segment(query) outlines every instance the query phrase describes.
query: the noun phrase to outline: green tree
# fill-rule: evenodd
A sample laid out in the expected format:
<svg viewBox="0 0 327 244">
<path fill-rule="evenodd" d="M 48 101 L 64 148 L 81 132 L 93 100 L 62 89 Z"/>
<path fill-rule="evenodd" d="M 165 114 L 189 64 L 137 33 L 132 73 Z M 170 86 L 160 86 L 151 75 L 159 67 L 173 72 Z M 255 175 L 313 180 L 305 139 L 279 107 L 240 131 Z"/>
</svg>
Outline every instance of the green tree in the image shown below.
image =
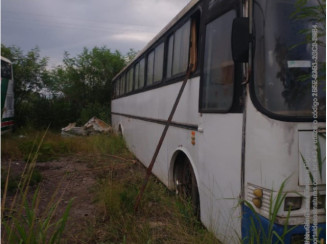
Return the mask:
<svg viewBox="0 0 327 244">
<path fill-rule="evenodd" d="M 325 41 L 326 31 L 326 0 L 317 0 L 313 1 L 306 0 L 296 0 L 295 5 L 295 11 L 293 12 L 291 17 L 295 20 L 299 21 L 304 20 L 311 22 L 313 24 L 318 24 L 318 29 L 317 27 L 319 40 L 318 42 L 320 46 L 325 47 L 326 45 Z M 310 27 L 302 30 L 301 31 L 302 34 L 305 35 L 306 39 L 305 43 L 311 43 L 312 34 L 312 30 L 311 25 Z M 313 6 L 312 2 L 315 4 Z"/>
<path fill-rule="evenodd" d="M 290 17 L 295 21 L 305 21 L 312 24 L 307 27 L 301 30 L 300 33 L 305 36 L 305 41 L 298 43 L 293 47 L 303 44 L 312 44 L 312 25 L 318 25 L 317 26 L 318 35 L 318 40 L 317 42 L 320 47 L 319 50 L 320 55 L 324 55 L 321 53 L 325 52 L 326 42 L 326 0 L 317 0 L 313 1 L 305 0 L 296 0 L 295 5 L 295 10 Z M 321 83 L 326 83 L 326 61 L 319 61 L 319 67 L 318 78 Z M 308 79 L 308 76 L 304 75 L 304 76 L 300 77 L 300 81 Z"/>
<path fill-rule="evenodd" d="M 113 78 L 125 65 L 125 59 L 118 51 L 112 52 L 105 47 L 95 47 L 91 50 L 84 48 L 81 54 L 74 57 L 70 57 L 69 53 L 65 52 L 63 64 L 51 70 L 47 69 L 48 58 L 41 58 L 39 49 L 35 48 L 25 54 L 21 49 L 14 46 L 10 47 L 2 46 L 1 55 L 10 59 L 13 63 L 15 87 L 15 118 L 17 126 L 46 127 L 50 124 L 52 128 L 59 128 L 76 121 L 83 124 L 94 115 L 108 122 L 110 119 L 110 105 L 112 89 L 111 82 Z"/>
<path fill-rule="evenodd" d="M 125 56 L 126 64 L 128 64 L 136 57 L 139 52 L 134 50 L 135 49 L 130 48 L 128 52 L 127 53 L 126 58 Z"/>
<path fill-rule="evenodd" d="M 112 90 L 111 82 L 113 78 L 125 65 L 124 57 L 118 51 L 112 52 L 105 47 L 94 47 L 91 51 L 86 48 L 77 57 L 71 58 L 67 51 L 64 56 L 64 65 L 56 70 L 57 74 L 56 77 L 60 79 L 56 83 L 60 90 L 69 101 L 75 104 L 75 108 L 79 115 L 83 115 L 79 122 L 84 123 L 87 117 L 97 116 L 107 121 L 109 120 L 110 105 Z M 96 107 L 100 109 L 91 109 Z"/>
<path fill-rule="evenodd" d="M 15 105 L 15 116 L 16 124 L 20 126 L 28 124 L 31 117 L 29 116 L 31 111 L 25 109 L 29 108 L 32 109 L 31 106 L 33 107 L 30 102 L 32 97 L 38 96 L 38 95 L 44 87 L 43 81 L 48 78 L 48 73 L 47 69 L 48 58 L 41 58 L 39 48 L 37 47 L 24 54 L 20 48 L 13 46 L 7 47 L 2 44 L 1 47 L 1 55 L 11 60 L 13 64 L 14 75 L 14 79 Z"/>
</svg>

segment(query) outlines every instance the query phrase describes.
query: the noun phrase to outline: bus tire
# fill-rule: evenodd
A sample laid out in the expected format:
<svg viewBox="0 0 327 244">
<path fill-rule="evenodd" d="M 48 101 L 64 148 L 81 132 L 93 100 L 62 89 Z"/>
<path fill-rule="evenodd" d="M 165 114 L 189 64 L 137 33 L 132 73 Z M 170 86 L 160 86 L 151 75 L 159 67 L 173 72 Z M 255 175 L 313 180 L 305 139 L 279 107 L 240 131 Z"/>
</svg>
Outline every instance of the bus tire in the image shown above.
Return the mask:
<svg viewBox="0 0 327 244">
<path fill-rule="evenodd" d="M 198 187 L 195 175 L 191 164 L 187 157 L 184 155 L 179 155 L 176 162 L 174 172 L 174 182 L 177 194 L 181 196 L 182 198 L 191 202 L 194 214 L 197 218 L 200 218 L 200 203 L 199 196 Z"/>
</svg>

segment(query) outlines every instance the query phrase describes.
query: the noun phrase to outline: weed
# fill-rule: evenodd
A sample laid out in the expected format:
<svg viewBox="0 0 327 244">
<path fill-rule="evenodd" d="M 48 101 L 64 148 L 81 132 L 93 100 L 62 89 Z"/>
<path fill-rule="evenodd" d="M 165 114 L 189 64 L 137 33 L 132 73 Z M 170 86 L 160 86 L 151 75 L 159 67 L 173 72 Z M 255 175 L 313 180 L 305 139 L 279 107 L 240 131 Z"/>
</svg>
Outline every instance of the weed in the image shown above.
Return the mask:
<svg viewBox="0 0 327 244">
<path fill-rule="evenodd" d="M 124 139 L 122 137 L 114 135 L 94 135 L 87 137 L 62 137 L 59 133 L 48 132 L 44 138 L 34 135 L 40 135 L 40 133 L 24 131 L 25 135 L 14 136 L 3 139 L 1 147 L 2 151 L 2 158 L 13 160 L 22 160 L 29 161 L 32 154 L 37 156 L 36 160 L 39 162 L 44 162 L 49 161 L 74 153 L 98 155 L 129 155 Z M 42 143 L 40 143 L 42 138 Z"/>
<path fill-rule="evenodd" d="M 97 201 L 99 212 L 99 217 L 95 229 L 102 229 L 101 233 L 104 233 L 103 239 L 110 243 L 213 243 L 219 243 L 217 239 L 211 233 L 206 230 L 193 214 L 193 211 L 189 203 L 178 198 L 173 193 L 169 192 L 165 186 L 153 177 L 150 180 L 144 195 L 142 199 L 138 213 L 134 213 L 134 204 L 135 198 L 138 192 L 138 186 L 143 182 L 144 174 L 144 168 L 137 164 L 132 164 L 120 161 L 120 162 L 111 163 L 111 170 L 105 179 L 101 173 L 101 178 L 98 179 L 97 194 Z"/>
<path fill-rule="evenodd" d="M 283 192 L 287 179 L 282 182 L 282 183 L 275 197 L 274 198 L 272 193 L 269 202 L 269 215 L 268 217 L 269 221 L 268 228 L 264 228 L 259 215 L 254 208 L 252 204 L 247 201 L 242 202 L 252 211 L 253 215 L 254 216 L 250 216 L 250 223 L 248 237 L 242 241 L 250 244 L 259 243 L 266 244 L 275 243 L 284 243 L 283 239 L 284 240 L 287 234 L 298 226 L 288 227 L 288 222 L 290 215 L 290 210 L 289 210 L 285 220 L 283 231 L 281 234 L 277 233 L 274 229 L 274 225 L 277 221 L 277 215 L 283 203 L 287 193 L 283 193 Z"/>
<path fill-rule="evenodd" d="M 144 167 L 137 163 L 134 156 L 128 152 L 125 142 L 122 137 L 113 135 L 97 135 L 86 137 L 62 137 L 57 134 L 49 132 L 44 138 L 33 139 L 32 135 L 26 132 L 25 138 L 6 138 L 7 142 L 6 151 L 3 156 L 7 159 L 21 159 L 25 157 L 29 162 L 27 169 L 35 165 L 36 160 L 40 160 L 40 151 L 46 160 L 68 155 L 78 159 L 81 163 L 85 163 L 89 171 L 95 172 L 97 179 L 97 184 L 91 189 L 96 196 L 96 218 L 95 223 L 91 223 L 85 233 L 79 234 L 90 243 L 201 243 L 219 243 L 212 233 L 208 232 L 193 215 L 189 203 L 177 197 L 155 178 L 151 177 L 144 195 L 142 199 L 138 213 L 134 213 L 134 201 L 140 186 L 144 179 L 145 172 Z M 2 220 L 9 228 L 13 225 L 12 234 L 20 237 L 20 229 L 23 234 L 25 229 L 19 225 L 20 221 L 27 223 L 24 227 L 30 230 L 29 225 L 33 225 L 33 236 L 38 232 L 43 237 L 34 243 L 50 242 L 50 237 L 57 233 L 56 237 L 59 241 L 62 233 L 56 230 L 64 228 L 68 215 L 61 216 L 59 220 L 54 221 L 53 217 L 58 207 L 55 201 L 56 197 L 60 201 L 61 196 L 55 196 L 47 208 L 47 212 L 36 215 L 40 199 L 40 191 L 36 191 L 35 195 L 31 201 L 21 199 L 12 212 L 6 213 L 10 220 Z M 9 146 L 15 146 L 14 153 L 10 153 Z M 4 232 L 6 241 L 8 238 L 8 227 Z M 24 213 L 28 211 L 28 216 L 16 213 Z M 19 239 L 11 237 L 13 243 Z M 28 219 L 19 218 L 20 215 L 27 217 Z M 39 145 L 42 140 L 45 146 Z M 66 177 L 71 174 L 69 170 Z M 68 214 L 70 206 L 66 209 Z M 20 186 L 18 189 L 25 189 Z M 33 149 L 33 153 L 28 152 Z"/>
<path fill-rule="evenodd" d="M 67 221 L 72 201 L 70 201 L 62 216 L 58 220 L 54 220 L 54 217 L 62 197 L 54 193 L 46 209 L 40 214 L 39 212 L 40 196 L 40 192 L 39 188 L 36 189 L 31 199 L 29 197 L 30 185 L 35 185 L 42 179 L 40 172 L 35 169 L 36 160 L 45 136 L 44 134 L 35 150 L 33 145 L 32 153 L 29 154 L 28 158 L 28 162 L 25 167 L 18 183 L 16 193 L 11 203 L 10 207 L 6 207 L 6 201 L 9 184 L 11 163 L 9 166 L 4 188 L 4 191 L 2 201 L 1 215 L 4 216 L 4 210 L 6 215 L 2 219 L 2 225 L 4 226 L 4 230 L 2 233 L 2 240 L 6 243 L 27 243 L 59 243 Z"/>
</svg>

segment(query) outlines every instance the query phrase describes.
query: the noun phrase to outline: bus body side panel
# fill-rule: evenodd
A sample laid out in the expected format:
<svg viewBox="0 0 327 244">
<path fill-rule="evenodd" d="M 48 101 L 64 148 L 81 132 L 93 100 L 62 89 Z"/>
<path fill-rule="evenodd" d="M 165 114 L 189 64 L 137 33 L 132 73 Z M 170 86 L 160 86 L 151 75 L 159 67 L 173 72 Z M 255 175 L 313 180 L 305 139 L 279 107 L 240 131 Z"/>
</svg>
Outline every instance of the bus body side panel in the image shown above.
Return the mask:
<svg viewBox="0 0 327 244">
<path fill-rule="evenodd" d="M 118 115 L 113 115 L 112 118 L 114 129 L 117 130 L 118 126 L 121 125 L 123 130 L 123 135 L 128 147 L 143 164 L 147 167 L 150 162 L 157 143 L 160 137 L 163 125 L 158 124 Z M 165 184 L 169 183 L 168 182 L 167 172 L 166 167 L 167 155 L 163 153 L 165 145 L 163 145 L 160 153 L 159 154 L 153 169 L 153 173 Z"/>
<path fill-rule="evenodd" d="M 239 202 L 239 198 L 241 191 L 241 158 L 242 136 L 242 114 L 203 114 L 202 123 L 203 133 L 199 134 L 199 159 L 200 177 L 203 188 L 202 191 L 206 196 L 206 201 L 201 201 L 201 216 L 206 226 L 216 234 L 219 240 L 223 243 L 239 243 L 239 238 L 241 238 L 240 227 L 241 214 Z"/>
<path fill-rule="evenodd" d="M 112 113 L 117 113 L 126 115 L 137 116 L 141 118 L 166 121 L 167 120 L 177 96 L 179 90 L 181 86 L 181 81 L 170 85 L 147 91 L 116 99 L 112 101 Z M 199 77 L 195 77 L 188 81 L 185 88 L 177 109 L 173 118 L 173 122 L 176 122 L 184 124 L 192 124 L 197 125 L 200 117 L 198 113 L 199 81 Z"/>
<path fill-rule="evenodd" d="M 145 166 L 149 165 L 158 142 L 164 128 L 164 123 L 168 118 L 180 88 L 181 82 L 125 97 L 120 98 L 112 101 L 112 117 L 114 129 L 118 130 L 119 125 L 121 125 L 125 139 L 129 148 L 140 160 Z M 173 121 L 181 126 L 197 126 L 200 117 L 197 111 L 198 107 L 198 100 L 199 78 L 197 77 L 188 81 L 174 116 Z M 174 149 L 189 135 L 190 131 L 182 128 L 178 128 L 178 133 L 170 136 L 169 132 L 174 127 L 168 129 L 168 134 L 165 139 L 153 169 L 153 173 L 164 183 L 168 186 L 168 172 L 170 161 L 167 157 L 169 153 L 167 153 L 167 144 L 177 145 Z M 181 131 L 182 134 L 177 135 Z"/>
<path fill-rule="evenodd" d="M 195 130 L 174 125 L 169 128 L 152 172 L 165 184 L 169 186 L 171 161 L 176 151 L 183 151 L 189 158 L 197 178 L 198 188 L 200 196 L 201 220 L 206 227 L 214 232 L 220 240 L 230 243 L 238 243 L 241 235 L 241 214 L 238 202 L 240 191 L 242 129 L 242 114 L 198 114 L 199 88 L 199 76 L 188 81 L 172 122 L 180 125 L 193 126 Z M 116 131 L 121 125 L 123 134 L 129 148 L 144 165 L 148 167 L 164 127 L 164 123 L 157 123 L 167 119 L 181 84 L 181 82 L 133 95 L 112 100 L 112 123 Z M 192 132 L 195 133 L 195 145 L 192 144 Z"/>
</svg>

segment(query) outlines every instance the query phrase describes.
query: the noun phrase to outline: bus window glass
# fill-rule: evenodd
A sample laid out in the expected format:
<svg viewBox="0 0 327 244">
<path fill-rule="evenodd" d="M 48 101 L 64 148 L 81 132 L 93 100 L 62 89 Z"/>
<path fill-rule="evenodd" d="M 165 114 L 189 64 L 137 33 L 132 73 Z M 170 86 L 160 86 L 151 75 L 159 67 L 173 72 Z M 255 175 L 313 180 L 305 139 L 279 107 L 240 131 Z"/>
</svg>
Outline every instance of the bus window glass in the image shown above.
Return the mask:
<svg viewBox="0 0 327 244">
<path fill-rule="evenodd" d="M 134 89 L 134 68 L 131 68 L 130 73 L 130 77 L 131 87 L 130 88 L 132 92 Z"/>
<path fill-rule="evenodd" d="M 152 84 L 153 84 L 153 77 L 154 79 L 153 75 L 154 59 L 154 51 L 153 51 L 148 55 L 147 72 L 147 86 L 148 86 Z"/>
<path fill-rule="evenodd" d="M 133 89 L 133 68 L 131 68 L 128 72 L 127 76 L 128 84 L 128 92 L 131 92 Z"/>
<path fill-rule="evenodd" d="M 167 65 L 167 78 L 170 78 L 172 74 L 172 70 L 173 56 L 173 49 L 174 39 L 174 35 L 173 35 L 171 36 L 170 36 L 168 44 L 168 48 Z"/>
<path fill-rule="evenodd" d="M 139 70 L 139 88 L 142 88 L 144 86 L 145 76 L 145 60 L 144 58 L 140 61 L 139 65 L 140 63 Z"/>
<path fill-rule="evenodd" d="M 130 83 L 129 80 L 129 70 L 126 74 L 126 93 L 130 92 L 129 91 L 130 84 L 128 83 Z"/>
<path fill-rule="evenodd" d="M 232 60 L 231 49 L 231 36 L 232 22 L 236 15 L 235 11 L 230 11 L 207 24 L 206 29 L 205 51 L 204 56 L 204 64 L 202 88 L 202 109 L 207 110 L 225 111 L 229 110 L 232 104 L 233 96 L 234 64 Z"/>
<path fill-rule="evenodd" d="M 1 78 L 10 79 L 11 79 L 11 65 L 8 63 L 2 60 L 1 63 Z"/>
<path fill-rule="evenodd" d="M 155 50 L 155 54 L 154 71 L 154 82 L 158 82 L 162 80 L 163 73 L 163 69 L 164 51 L 164 43 L 161 43 Z"/>
<path fill-rule="evenodd" d="M 120 83 L 119 87 L 120 85 L 119 91 L 120 89 L 119 94 L 122 95 L 123 94 L 123 90 L 122 85 L 123 87 L 122 81 L 122 77 L 119 78 L 119 85 Z"/>
<path fill-rule="evenodd" d="M 134 88 L 136 91 L 139 87 L 139 68 L 140 64 L 138 62 L 135 66 L 135 75 Z"/>
<path fill-rule="evenodd" d="M 113 91 L 113 98 L 117 97 L 117 83 L 115 80 L 113 87 L 114 88 Z"/>
<path fill-rule="evenodd" d="M 122 87 L 120 86 L 122 86 L 121 82 L 121 78 L 118 78 L 118 95 L 121 95 L 122 93 Z"/>
<path fill-rule="evenodd" d="M 319 104 L 318 109 L 318 113 L 321 118 L 325 118 L 326 112 L 326 84 L 325 73 L 326 51 L 324 43 L 325 39 L 324 34 L 318 42 L 318 50 L 314 48 L 312 37 L 314 28 L 309 17 L 305 18 L 302 14 L 317 5 L 317 1 L 309 0 L 303 8 L 303 13 L 298 12 L 296 5 L 293 1 L 273 0 L 268 1 L 257 1 L 254 7 L 255 31 L 256 35 L 254 63 L 254 76 L 255 94 L 256 98 L 262 107 L 267 111 L 276 115 L 287 116 L 312 118 L 312 114 L 313 90 L 318 91 L 317 97 Z M 314 72 L 313 52 L 315 49 L 318 53 L 317 61 L 318 65 L 318 73 Z M 317 23 L 318 33 L 319 38 L 319 32 L 325 23 L 324 19 Z M 314 76 L 317 76 L 318 83 L 314 82 Z M 307 33 L 310 33 L 310 39 L 307 39 Z"/>
<path fill-rule="evenodd" d="M 121 78 L 121 82 L 122 86 L 121 85 L 122 88 L 121 95 L 124 95 L 125 94 L 125 90 L 126 76 L 124 73 Z"/>
<path fill-rule="evenodd" d="M 172 73 L 173 75 L 181 73 L 186 71 L 188 63 L 189 44 L 190 34 L 190 20 L 184 24 L 181 28 L 176 31 L 175 36 L 174 44 L 173 61 L 173 71 Z"/>
</svg>

